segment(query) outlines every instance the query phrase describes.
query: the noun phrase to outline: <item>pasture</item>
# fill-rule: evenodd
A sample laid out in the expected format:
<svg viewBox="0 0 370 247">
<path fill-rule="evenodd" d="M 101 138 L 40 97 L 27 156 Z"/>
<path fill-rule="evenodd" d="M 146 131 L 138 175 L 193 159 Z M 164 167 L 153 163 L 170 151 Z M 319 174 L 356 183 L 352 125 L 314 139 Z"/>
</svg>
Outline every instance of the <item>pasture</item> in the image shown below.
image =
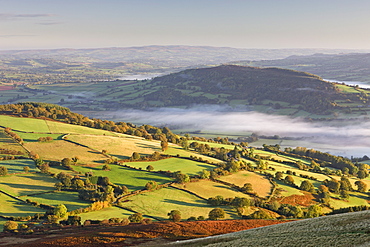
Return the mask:
<svg viewBox="0 0 370 247">
<path fill-rule="evenodd" d="M 214 158 L 199 154 L 189 151 L 185 150 L 181 147 L 170 143 L 168 149 L 164 152 L 165 154 L 174 155 L 174 156 L 178 155 L 181 157 L 185 157 L 187 158 L 191 156 L 199 158 L 202 158 L 203 160 L 207 160 L 210 162 L 218 164 L 219 163 L 223 163 L 225 162 Z"/>
<path fill-rule="evenodd" d="M 8 170 L 8 174 L 19 173 L 24 173 L 24 167 L 28 166 L 30 168 L 29 172 L 35 172 L 40 170 L 36 168 L 35 163 L 33 160 L 29 159 L 16 159 L 14 160 L 4 160 L 0 161 L 0 166 L 3 166 L 7 168 Z M 0 183 L 2 181 L 1 177 L 0 179 Z"/>
<path fill-rule="evenodd" d="M 179 210 L 183 219 L 186 219 L 192 216 L 196 217 L 201 216 L 208 218 L 208 214 L 214 207 L 206 203 L 206 201 L 186 192 L 172 188 L 162 188 L 162 189 L 147 193 L 142 194 L 130 197 L 128 202 L 122 203 L 122 206 L 127 207 L 146 215 L 150 215 L 163 220 L 168 219 L 167 214 L 172 210 Z M 232 219 L 238 217 L 235 210 L 234 210 L 229 207 L 222 207 L 225 211 L 226 214 L 225 219 Z"/>
<path fill-rule="evenodd" d="M 203 171 L 204 170 L 211 170 L 215 168 L 215 166 L 206 163 L 193 161 L 193 160 L 177 158 L 167 158 L 169 159 L 158 160 L 160 161 L 142 162 L 130 162 L 124 163 L 127 165 L 145 170 L 148 165 L 154 166 L 153 167 L 155 172 L 156 171 L 169 171 L 173 172 L 180 171 L 185 174 L 192 175 L 197 175 Z"/>
<path fill-rule="evenodd" d="M 118 165 L 110 164 L 111 170 L 107 171 L 102 170 L 102 165 L 97 167 L 81 166 L 74 166 L 75 170 L 83 173 L 92 171 L 94 176 L 98 176 L 109 177 L 110 181 L 111 182 L 117 185 L 125 185 L 131 191 L 139 190 L 144 189 L 147 182 L 151 181 L 155 181 L 159 184 L 169 183 L 173 181 L 173 179 L 157 173 L 142 171 L 128 168 Z"/>
<path fill-rule="evenodd" d="M 156 151 L 161 152 L 160 143 L 156 141 L 147 141 L 143 139 L 125 135 L 120 135 L 120 137 L 105 136 L 87 135 L 68 135 L 67 139 L 81 144 L 89 147 L 96 150 L 107 150 L 107 153 L 120 159 L 125 159 L 131 157 L 133 152 L 137 152 L 142 155 L 146 155 L 154 153 Z"/>
<path fill-rule="evenodd" d="M 0 215 L 8 217 L 13 216 L 19 217 L 32 216 L 37 213 L 45 213 L 45 210 L 40 208 L 34 207 L 30 205 L 14 199 L 5 195 L 1 193 L 0 196 L 0 204 L 1 206 L 0 211 Z M 6 220 L 1 222 L 0 223 L 0 228 L 2 228 L 2 224 L 6 222 Z"/>
<path fill-rule="evenodd" d="M 62 191 L 58 192 L 45 193 L 29 196 L 22 198 L 23 200 L 29 199 L 40 203 L 49 205 L 56 206 L 60 204 L 64 204 L 67 208 L 69 212 L 70 211 L 81 208 L 85 208 L 89 206 L 91 203 L 86 201 L 81 200 L 78 196 L 78 192 Z"/>
<path fill-rule="evenodd" d="M 83 126 L 69 124 L 60 122 L 50 121 L 46 121 L 46 123 L 48 127 L 50 133 L 61 133 L 82 134 L 86 134 L 108 136 L 116 136 L 116 133 L 105 130 L 100 129 L 96 129 Z"/>
<path fill-rule="evenodd" d="M 45 174 L 37 173 L 31 173 L 27 174 L 21 174 L 9 176 L 4 176 L 0 177 L 0 190 L 4 191 L 14 196 L 22 196 L 45 192 L 54 190 L 54 184 L 60 180 L 58 180 Z"/>
<path fill-rule="evenodd" d="M 79 214 L 80 217 L 81 215 L 81 222 L 83 222 L 86 220 L 101 220 L 113 218 L 127 218 L 134 213 L 130 211 L 117 207 L 108 207 L 110 208 L 105 208 L 101 210 L 84 213 Z"/>
<path fill-rule="evenodd" d="M 243 193 L 223 184 L 215 182 L 208 180 L 202 180 L 200 181 L 187 183 L 185 184 L 175 184 L 172 186 L 192 192 L 204 198 L 208 198 L 218 196 L 224 196 L 222 197 L 227 198 L 242 197 L 249 198 L 249 195 Z"/>
<path fill-rule="evenodd" d="M 26 153 L 25 149 L 18 143 L 11 138 L 6 135 L 2 130 L 0 127 L 0 148 L 13 150 L 23 152 L 21 153 Z"/>
<path fill-rule="evenodd" d="M 49 129 L 47 124 L 45 120 L 39 119 L 29 118 L 11 117 L 13 116 L 0 115 L 0 120 L 1 126 L 5 127 L 9 127 L 14 130 L 22 131 L 27 132 L 42 132 L 49 133 Z"/>
<path fill-rule="evenodd" d="M 233 173 L 235 174 L 220 177 L 219 180 L 237 185 L 237 186 L 242 187 L 246 183 L 251 183 L 252 185 L 253 191 L 257 193 L 260 197 L 265 197 L 269 196 L 272 188 L 272 185 L 268 179 L 262 175 L 256 173 L 245 171 L 240 171 L 236 173 Z"/>
<path fill-rule="evenodd" d="M 108 158 L 99 152 L 94 151 L 88 148 L 72 143 L 68 142 L 64 140 L 57 140 L 55 141 L 42 143 L 34 142 L 25 143 L 25 147 L 30 150 L 39 155 L 43 160 L 48 161 L 60 161 L 64 158 L 71 158 L 76 156 L 79 157 L 79 164 L 101 164 Z"/>
</svg>

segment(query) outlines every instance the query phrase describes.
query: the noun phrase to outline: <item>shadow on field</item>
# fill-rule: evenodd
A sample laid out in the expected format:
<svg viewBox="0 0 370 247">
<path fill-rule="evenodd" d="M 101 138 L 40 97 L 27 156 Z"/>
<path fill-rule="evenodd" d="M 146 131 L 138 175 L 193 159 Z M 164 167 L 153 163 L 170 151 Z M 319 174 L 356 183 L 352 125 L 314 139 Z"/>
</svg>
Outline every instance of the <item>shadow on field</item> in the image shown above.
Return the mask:
<svg viewBox="0 0 370 247">
<path fill-rule="evenodd" d="M 31 192 L 35 190 L 40 191 L 50 191 L 55 189 L 52 187 L 37 185 L 24 184 L 8 183 L 4 183 L 4 182 L 1 184 L 17 189 L 27 189 L 27 191 L 19 192 L 19 195 L 27 195 L 26 192 Z"/>
<path fill-rule="evenodd" d="M 195 201 L 200 203 L 191 203 L 177 200 L 169 199 L 164 199 L 163 202 L 173 204 L 186 206 L 195 207 L 204 207 L 204 201 L 202 200 L 197 200 Z"/>
</svg>

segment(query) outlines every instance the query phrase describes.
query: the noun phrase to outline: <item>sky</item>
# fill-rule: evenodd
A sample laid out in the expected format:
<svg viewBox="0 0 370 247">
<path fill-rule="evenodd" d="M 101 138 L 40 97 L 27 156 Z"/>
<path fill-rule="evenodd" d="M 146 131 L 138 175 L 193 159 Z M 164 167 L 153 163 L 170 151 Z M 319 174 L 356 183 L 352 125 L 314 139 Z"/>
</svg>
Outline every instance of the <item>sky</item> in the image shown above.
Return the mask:
<svg viewBox="0 0 370 247">
<path fill-rule="evenodd" d="M 370 49 L 370 0 L 365 0 L 0 0 L 0 50 L 79 48 L 124 47 L 154 45 L 180 45 L 275 49 L 288 48 Z"/>
</svg>

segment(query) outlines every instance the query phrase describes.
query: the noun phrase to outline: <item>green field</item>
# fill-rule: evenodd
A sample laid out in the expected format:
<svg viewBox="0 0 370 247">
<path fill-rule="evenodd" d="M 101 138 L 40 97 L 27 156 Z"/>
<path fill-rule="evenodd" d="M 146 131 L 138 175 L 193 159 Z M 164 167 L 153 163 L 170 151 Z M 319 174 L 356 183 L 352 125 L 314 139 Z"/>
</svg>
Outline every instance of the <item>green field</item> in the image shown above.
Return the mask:
<svg viewBox="0 0 370 247">
<path fill-rule="evenodd" d="M 8 176 L 4 176 L 0 177 L 0 189 L 14 196 L 23 196 L 37 193 L 50 191 L 54 190 L 54 184 L 60 180 L 58 180 L 45 174 L 37 173 L 32 174 L 23 174 Z"/>
<path fill-rule="evenodd" d="M 12 139 L 9 137 L 2 131 L 0 131 L 0 148 L 13 150 L 15 151 L 19 151 L 23 153 L 24 155 L 26 152 L 26 151 L 20 144 L 16 142 Z M 1 130 L 1 127 L 0 129 Z"/>
<path fill-rule="evenodd" d="M 155 181 L 159 184 L 167 183 L 173 181 L 173 179 L 157 173 L 136 170 L 123 167 L 123 166 L 111 164 L 111 171 L 103 171 L 101 166 L 94 167 L 74 166 L 75 170 L 83 173 L 92 171 L 94 176 L 98 176 L 109 177 L 110 181 L 111 182 L 117 185 L 125 185 L 130 191 L 139 190 L 143 189 L 148 181 Z"/>
<path fill-rule="evenodd" d="M 0 215 L 5 216 L 15 216 L 17 217 L 32 216 L 37 213 L 45 213 L 45 210 L 43 209 L 38 208 L 19 201 L 0 193 L 0 206 L 1 204 L 0 211 Z"/>
<path fill-rule="evenodd" d="M 158 218 L 163 220 L 168 219 L 167 214 L 172 210 L 179 210 L 183 219 L 186 219 L 192 216 L 203 216 L 208 219 L 208 213 L 215 207 L 213 207 L 206 203 L 206 201 L 188 193 L 172 188 L 162 188 L 162 189 L 148 193 L 146 193 L 130 197 L 128 202 L 122 203 L 122 206 L 127 207 L 146 215 L 151 215 Z M 237 218 L 236 211 L 235 211 L 228 207 L 223 207 L 226 213 L 226 219 Z"/>
<path fill-rule="evenodd" d="M 222 196 L 225 198 L 229 198 L 240 197 L 249 198 L 249 196 L 228 186 L 222 184 L 207 180 L 202 180 L 202 181 L 186 183 L 187 184 L 174 184 L 173 186 L 192 192 L 204 198 L 208 198 L 218 196 Z"/>
<path fill-rule="evenodd" d="M 7 168 L 8 170 L 8 174 L 19 173 L 24 173 L 24 167 L 28 166 L 30 168 L 29 172 L 33 172 L 40 171 L 36 168 L 34 160 L 28 159 L 16 159 L 14 160 L 1 160 L 0 162 L 0 166 L 3 166 Z M 0 181 L 2 180 L 0 177 Z"/>
<path fill-rule="evenodd" d="M 81 222 L 83 222 L 86 220 L 101 220 L 113 218 L 127 218 L 131 215 L 135 213 L 132 212 L 121 208 L 115 207 L 108 207 L 110 208 L 105 208 L 101 210 L 97 211 L 94 211 L 86 213 L 79 214 L 80 217 L 81 215 Z"/>
<path fill-rule="evenodd" d="M 170 144 L 168 148 L 164 153 L 166 154 L 173 155 L 178 155 L 181 157 L 187 157 L 187 158 L 191 156 L 201 158 L 204 160 L 208 160 L 210 162 L 216 163 L 216 164 L 220 163 L 224 163 L 225 162 L 214 158 L 199 154 L 189 151 L 185 150 L 181 147 L 176 145 L 172 145 Z"/>
<path fill-rule="evenodd" d="M 56 206 L 60 204 L 64 204 L 67 208 L 69 212 L 70 211 L 81 208 L 85 208 L 89 206 L 91 203 L 86 201 L 81 200 L 78 196 L 78 192 L 70 192 L 63 191 L 59 192 L 56 192 L 40 194 L 31 196 L 23 197 L 24 200 L 29 199 L 33 201 L 37 201 L 37 202 L 49 205 Z"/>
<path fill-rule="evenodd" d="M 83 126 L 68 124 L 60 122 L 51 121 L 47 121 L 46 123 L 51 133 L 65 133 L 82 134 L 101 135 L 112 136 L 116 136 L 116 133 L 105 130 L 91 128 Z"/>
<path fill-rule="evenodd" d="M 1 125 L 5 127 L 9 127 L 14 130 L 22 131 L 27 132 L 43 132 L 48 133 L 50 132 L 45 120 L 29 118 L 23 118 L 0 115 L 0 121 Z"/>
<path fill-rule="evenodd" d="M 23 140 L 25 142 L 38 142 L 38 139 L 41 137 L 50 137 L 54 139 L 52 140 L 62 140 L 63 134 L 52 134 L 34 133 L 28 133 L 16 132 Z"/>
<path fill-rule="evenodd" d="M 148 165 L 152 165 L 154 169 L 154 171 L 169 171 L 173 172 L 180 171 L 185 174 L 192 175 L 197 175 L 203 171 L 204 170 L 211 170 L 215 168 L 215 166 L 206 163 L 193 161 L 192 160 L 177 158 L 168 158 L 170 159 L 165 159 L 157 161 L 147 162 L 132 162 L 124 163 L 127 165 L 145 170 Z"/>
</svg>

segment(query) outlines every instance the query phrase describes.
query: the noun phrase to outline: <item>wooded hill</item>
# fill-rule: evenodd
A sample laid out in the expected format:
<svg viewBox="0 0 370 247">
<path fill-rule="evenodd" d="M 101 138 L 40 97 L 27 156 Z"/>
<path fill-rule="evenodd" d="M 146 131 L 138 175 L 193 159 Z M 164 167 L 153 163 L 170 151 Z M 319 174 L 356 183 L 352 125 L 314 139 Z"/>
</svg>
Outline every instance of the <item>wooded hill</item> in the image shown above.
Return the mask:
<svg viewBox="0 0 370 247">
<path fill-rule="evenodd" d="M 163 86 L 160 90 L 145 95 L 145 101 L 160 101 L 166 106 L 174 106 L 194 104 L 226 104 L 232 101 L 239 100 L 241 104 L 260 104 L 265 100 L 286 102 L 292 105 L 299 105 L 299 109 L 312 113 L 328 114 L 340 107 L 334 101 L 336 100 L 342 100 L 349 96 L 344 96 L 336 86 L 335 84 L 323 81 L 320 77 L 307 73 L 290 70 L 274 68 L 261 68 L 227 65 L 217 66 L 219 67 L 186 70 L 181 72 L 155 78 L 151 82 L 151 86 Z M 277 103 L 273 107 L 279 108 L 281 104 Z M 194 92 L 203 92 L 206 94 L 200 95 Z"/>
</svg>

